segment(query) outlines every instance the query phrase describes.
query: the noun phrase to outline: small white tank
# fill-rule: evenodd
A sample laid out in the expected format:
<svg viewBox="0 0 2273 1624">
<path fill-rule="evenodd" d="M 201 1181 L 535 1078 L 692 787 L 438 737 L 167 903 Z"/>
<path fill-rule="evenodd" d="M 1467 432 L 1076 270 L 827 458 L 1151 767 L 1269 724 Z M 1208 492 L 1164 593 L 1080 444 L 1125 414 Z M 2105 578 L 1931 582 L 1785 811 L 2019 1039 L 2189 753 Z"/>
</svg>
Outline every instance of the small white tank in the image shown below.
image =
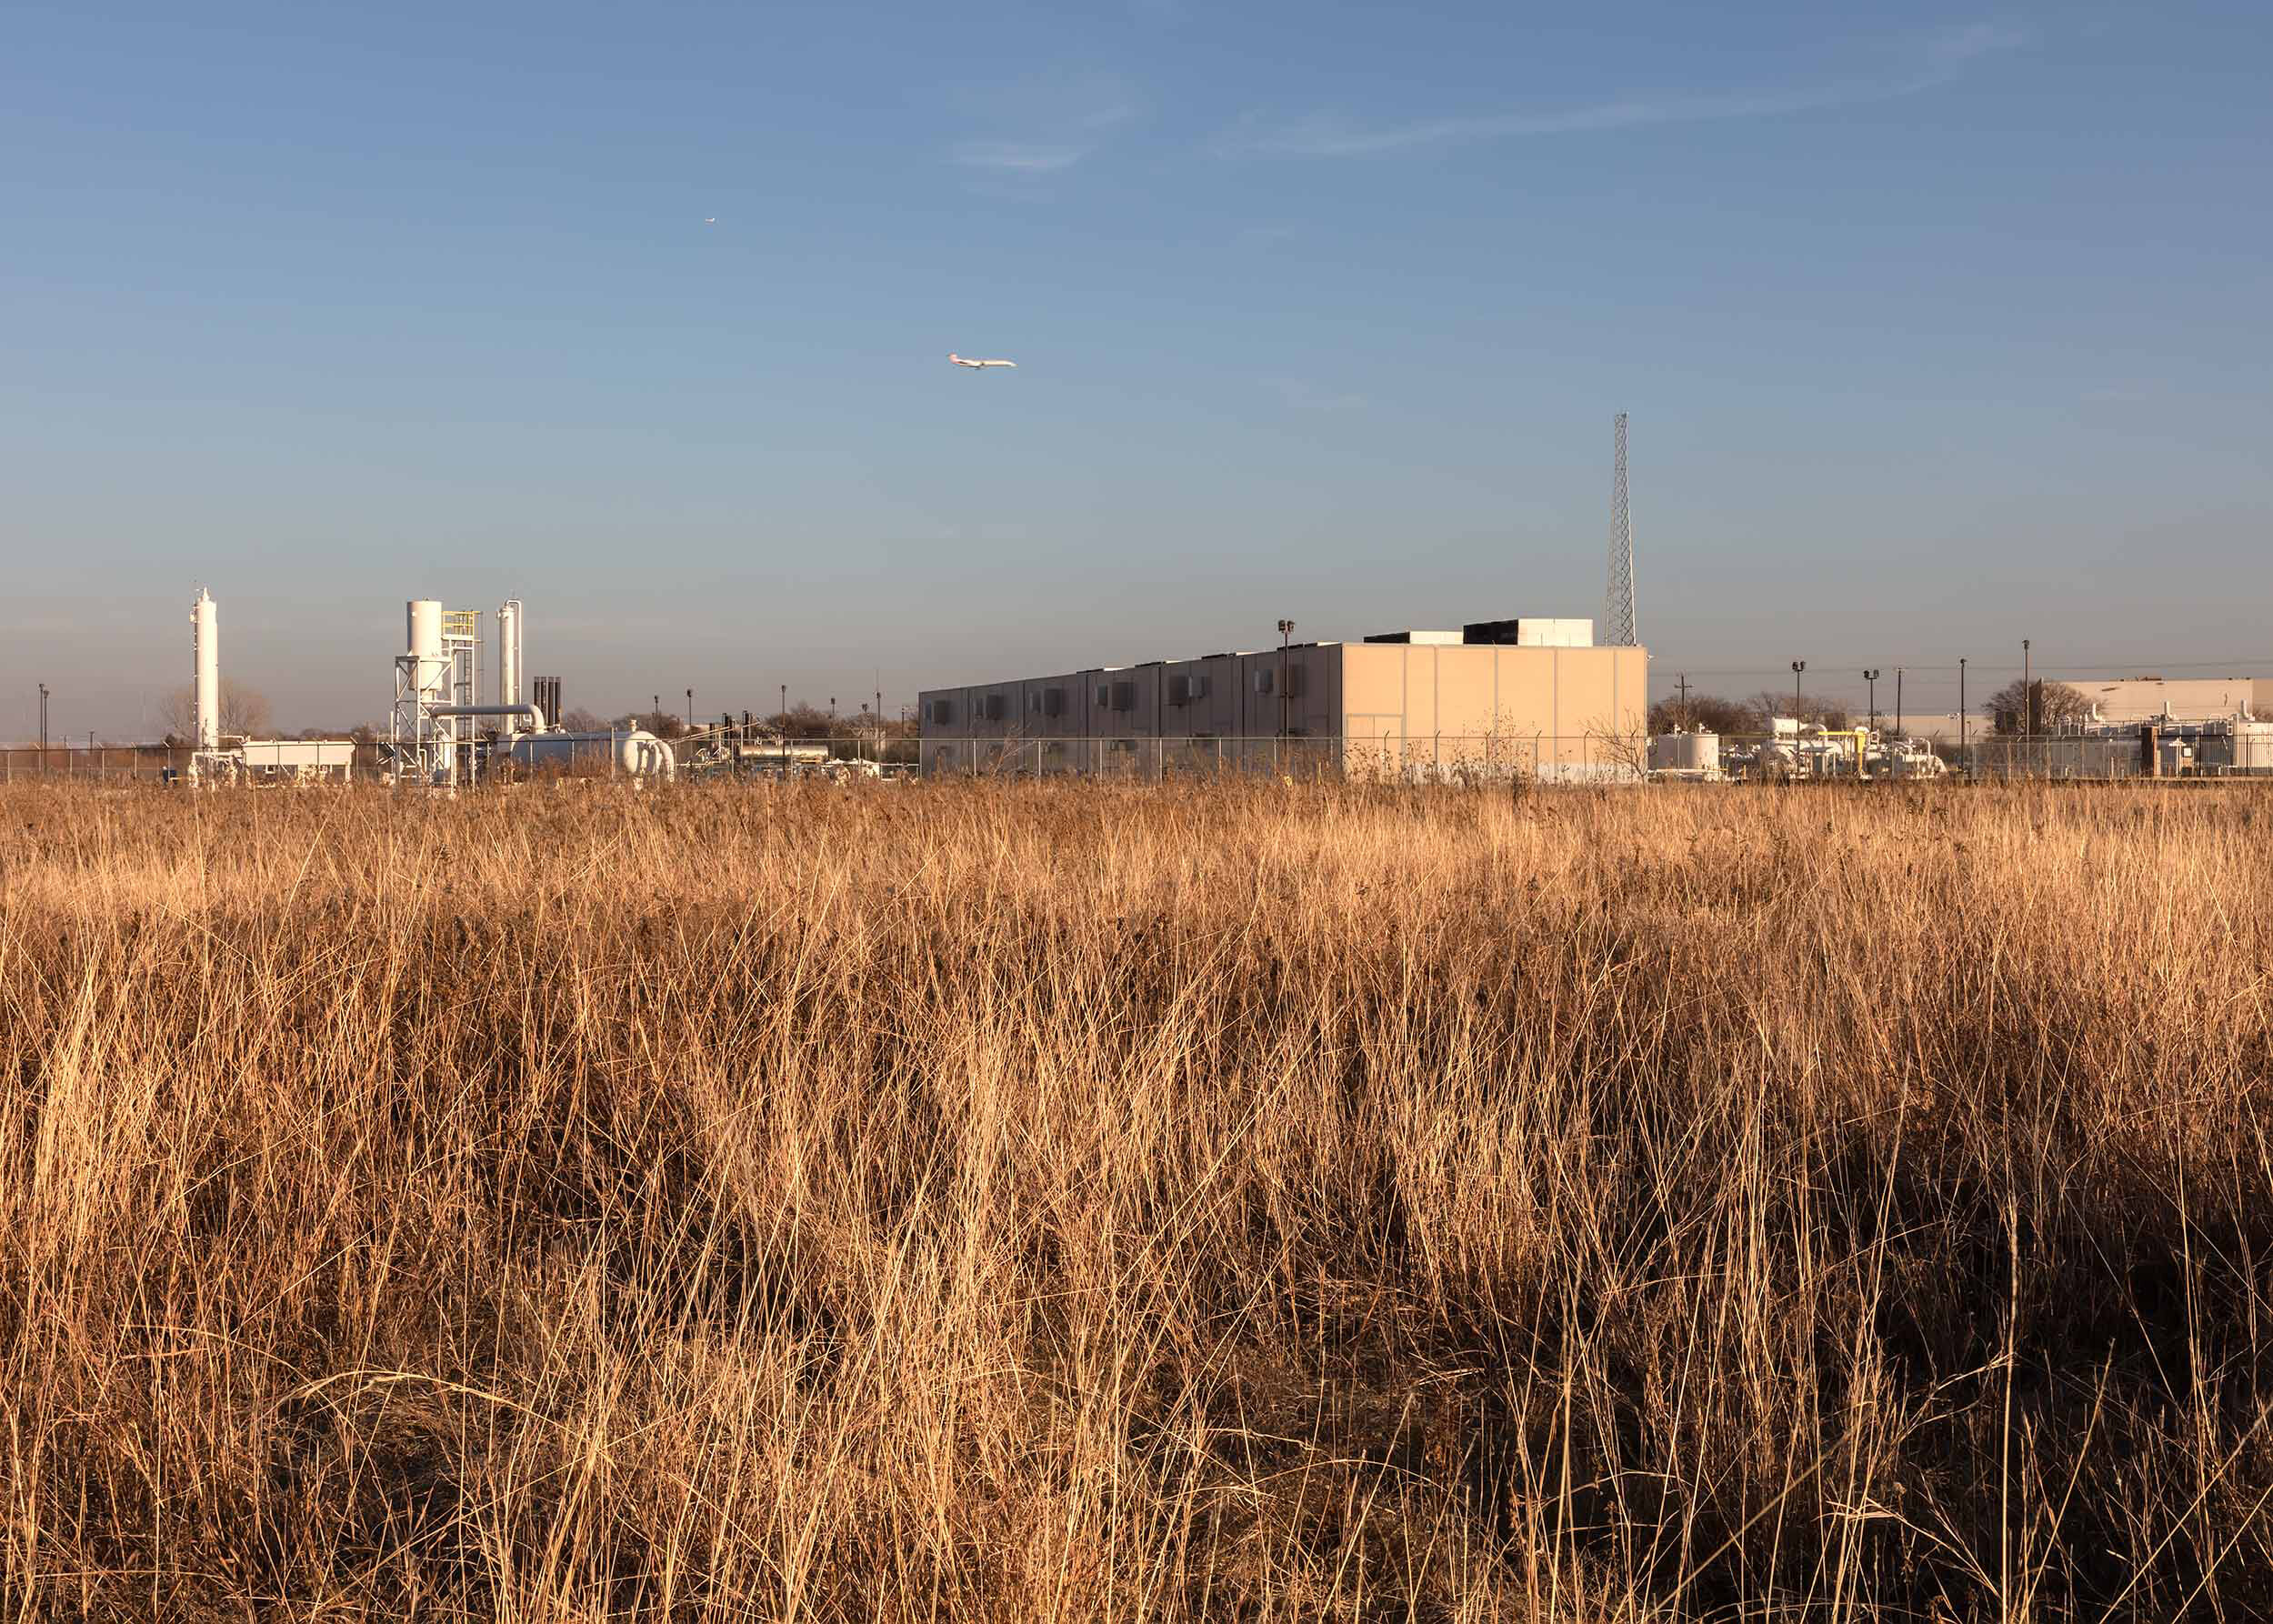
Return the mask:
<svg viewBox="0 0 2273 1624">
<path fill-rule="evenodd" d="M 1650 767 L 1655 771 L 1701 775 L 1717 773 L 1720 767 L 1719 737 L 1712 732 L 1674 732 L 1658 736 L 1650 741 Z"/>
</svg>

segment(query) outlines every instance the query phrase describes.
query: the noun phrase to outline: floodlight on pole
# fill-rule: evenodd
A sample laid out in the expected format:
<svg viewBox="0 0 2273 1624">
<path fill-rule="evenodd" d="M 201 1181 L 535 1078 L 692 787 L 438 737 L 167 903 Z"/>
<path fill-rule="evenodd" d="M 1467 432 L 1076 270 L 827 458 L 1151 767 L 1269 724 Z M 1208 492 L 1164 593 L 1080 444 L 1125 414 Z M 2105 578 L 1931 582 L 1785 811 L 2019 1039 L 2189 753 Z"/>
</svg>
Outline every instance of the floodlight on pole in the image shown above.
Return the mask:
<svg viewBox="0 0 2273 1624">
<path fill-rule="evenodd" d="M 1278 732 L 1282 737 L 1287 733 L 1288 700 L 1287 690 L 1287 666 L 1289 640 L 1296 623 L 1290 618 L 1281 618 L 1276 623 L 1282 640 L 1281 654 L 1277 677 L 1279 719 Z"/>
</svg>

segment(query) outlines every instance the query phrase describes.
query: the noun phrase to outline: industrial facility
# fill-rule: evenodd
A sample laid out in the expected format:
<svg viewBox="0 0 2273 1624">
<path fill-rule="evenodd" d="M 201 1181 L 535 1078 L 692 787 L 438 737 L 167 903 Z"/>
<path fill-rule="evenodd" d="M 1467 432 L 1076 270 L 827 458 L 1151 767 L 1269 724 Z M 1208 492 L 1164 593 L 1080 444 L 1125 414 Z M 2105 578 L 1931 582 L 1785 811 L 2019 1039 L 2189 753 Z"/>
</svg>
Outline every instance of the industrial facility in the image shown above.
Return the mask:
<svg viewBox="0 0 2273 1624">
<path fill-rule="evenodd" d="M 224 737 L 221 719 L 218 620 L 218 606 L 208 591 L 201 586 L 192 607 L 193 738 L 186 776 L 192 785 L 250 782 L 306 782 L 327 779 L 346 780 L 352 776 L 355 749 L 353 740 L 263 740 Z"/>
<path fill-rule="evenodd" d="M 1647 652 L 1637 645 L 1597 645 L 1590 619 L 1520 619 L 1472 623 L 1458 631 L 1398 631 L 1352 642 L 1312 642 L 928 690 L 920 695 L 922 759 L 926 772 L 992 771 L 1153 776 L 1181 771 L 1309 769 L 1397 777 L 1528 776 L 1572 780 L 1632 778 L 1641 770 Z"/>
<path fill-rule="evenodd" d="M 571 731 L 559 727 L 559 678 L 536 677 L 535 703 L 520 700 L 525 611 L 518 599 L 496 609 L 496 697 L 482 700 L 481 611 L 446 609 L 438 599 L 415 599 L 406 605 L 406 651 L 394 658 L 394 698 L 387 737 L 378 747 L 379 777 L 396 787 L 449 788 L 520 771 L 576 767 L 618 775 L 635 783 L 676 777 L 676 758 L 669 745 L 642 728 Z M 202 586 L 192 608 L 194 737 L 185 777 L 191 785 L 343 782 L 352 776 L 358 746 L 351 739 L 261 740 L 224 735 L 221 724 L 218 605 Z"/>
<path fill-rule="evenodd" d="M 666 742 L 642 728 L 569 731 L 559 727 L 557 678 L 536 678 L 545 705 L 520 700 L 526 611 L 520 600 L 509 600 L 496 609 L 497 697 L 486 704 L 480 698 L 480 611 L 446 609 L 438 600 L 418 599 L 406 604 L 406 652 L 395 659 L 395 699 L 391 716 L 387 777 L 396 786 L 454 787 L 518 769 L 591 767 L 638 781 L 675 777 L 677 758 Z"/>
<path fill-rule="evenodd" d="M 1146 780 L 1193 774 L 1260 772 L 1400 781 L 1525 779 L 1577 782 L 1938 778 L 1953 770 L 1946 728 L 1905 729 L 1898 673 L 1895 729 L 1837 727 L 1772 716 L 1760 737 L 1723 738 L 1697 729 L 1647 737 L 1647 656 L 1636 633 L 1633 536 L 1627 486 L 1627 419 L 1617 416 L 1606 638 L 1597 643 L 1593 619 L 1521 617 L 1468 622 L 1457 630 L 1401 629 L 1349 641 L 1293 641 L 1293 621 L 1278 622 L 1279 646 L 1074 669 L 920 693 L 917 759 L 922 773 L 1116 777 Z M 524 700 L 526 607 L 512 598 L 487 614 L 423 597 L 408 601 L 385 739 L 258 739 L 222 735 L 216 603 L 201 587 L 192 610 L 195 734 L 186 773 L 192 784 L 344 781 L 360 760 L 385 785 L 435 790 L 566 769 L 633 782 L 794 776 L 807 771 L 885 776 L 880 739 L 875 763 L 841 760 L 828 741 L 793 741 L 750 721 L 687 732 L 676 745 L 642 727 L 563 728 L 558 677 L 535 677 Z M 1964 739 L 1958 760 L 1971 777 L 2120 777 L 2273 773 L 2273 723 L 2255 719 L 2273 700 L 2273 680 L 2137 678 L 2080 687 L 2089 710 L 2052 728 Z"/>
</svg>

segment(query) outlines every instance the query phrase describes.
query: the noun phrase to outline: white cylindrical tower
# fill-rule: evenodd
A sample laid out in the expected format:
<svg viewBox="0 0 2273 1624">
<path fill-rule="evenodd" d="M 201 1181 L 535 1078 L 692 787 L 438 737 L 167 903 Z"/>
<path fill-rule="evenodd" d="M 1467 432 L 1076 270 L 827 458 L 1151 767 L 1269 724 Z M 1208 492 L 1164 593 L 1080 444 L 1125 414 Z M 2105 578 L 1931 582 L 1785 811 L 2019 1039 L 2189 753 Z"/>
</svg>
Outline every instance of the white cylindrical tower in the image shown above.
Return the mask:
<svg viewBox="0 0 2273 1624">
<path fill-rule="evenodd" d="M 442 606 L 438 600 L 410 600 L 406 605 L 406 651 L 415 663 L 412 682 L 420 698 L 430 704 L 446 704 L 448 667 L 444 651 L 442 633 Z"/>
<path fill-rule="evenodd" d="M 197 751 L 214 751 L 219 747 L 220 713 L 217 643 L 217 606 L 208 592 L 201 586 L 193 608 L 194 745 Z"/>
<path fill-rule="evenodd" d="M 518 705 L 521 701 L 521 636 L 523 607 L 519 600 L 506 600 L 496 611 L 498 649 L 498 678 L 497 703 L 504 705 Z M 518 730 L 518 721 L 508 721 L 505 728 L 508 736 Z"/>
<path fill-rule="evenodd" d="M 435 782 L 451 782 L 456 763 L 452 727 L 436 725 L 424 717 L 425 707 L 449 704 L 451 662 L 446 651 L 443 636 L 443 608 L 439 600 L 411 600 L 406 603 L 406 653 L 408 659 L 408 687 L 421 717 L 415 731 L 422 747 L 431 752 L 426 766 Z"/>
</svg>

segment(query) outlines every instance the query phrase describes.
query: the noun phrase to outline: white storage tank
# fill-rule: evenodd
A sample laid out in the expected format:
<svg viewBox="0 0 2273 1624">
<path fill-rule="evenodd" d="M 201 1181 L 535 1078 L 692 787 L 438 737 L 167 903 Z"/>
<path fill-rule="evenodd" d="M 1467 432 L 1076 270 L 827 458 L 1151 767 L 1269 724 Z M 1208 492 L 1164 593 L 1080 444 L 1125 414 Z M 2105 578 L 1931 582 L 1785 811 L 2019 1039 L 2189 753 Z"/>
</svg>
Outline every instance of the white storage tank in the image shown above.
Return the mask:
<svg viewBox="0 0 2273 1624">
<path fill-rule="evenodd" d="M 1720 770 L 1719 736 L 1700 730 L 1696 732 L 1675 732 L 1655 737 L 1650 743 L 1649 762 L 1652 771 L 1703 777 L 1717 775 Z"/>
<path fill-rule="evenodd" d="M 2242 715 L 2229 724 L 2229 767 L 2233 772 L 2257 774 L 2273 773 L 2273 722 L 2258 721 Z"/>
</svg>

